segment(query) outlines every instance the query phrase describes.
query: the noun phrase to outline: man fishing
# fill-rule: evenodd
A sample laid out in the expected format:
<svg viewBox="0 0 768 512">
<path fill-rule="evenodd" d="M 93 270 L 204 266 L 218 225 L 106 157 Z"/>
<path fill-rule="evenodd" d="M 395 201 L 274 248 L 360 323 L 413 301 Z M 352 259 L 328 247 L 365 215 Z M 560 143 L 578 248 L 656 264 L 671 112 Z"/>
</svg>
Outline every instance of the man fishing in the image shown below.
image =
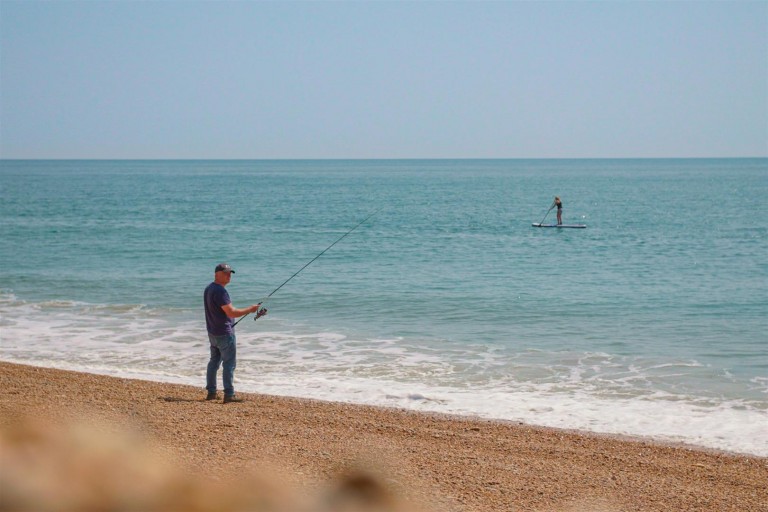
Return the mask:
<svg viewBox="0 0 768 512">
<path fill-rule="evenodd" d="M 216 379 L 219 366 L 223 363 L 224 403 L 244 401 L 240 398 L 235 396 L 233 384 L 233 376 L 236 363 L 236 343 L 234 328 L 237 323 L 250 313 L 256 313 L 255 320 L 266 314 L 267 310 L 261 307 L 261 303 L 242 309 L 238 309 L 232 306 L 228 292 L 223 288 L 231 281 L 231 274 L 236 273 L 229 264 L 221 263 L 215 267 L 215 280 L 205 288 L 204 297 L 206 322 L 211 348 L 211 356 L 207 369 L 207 388 L 208 394 L 205 400 L 213 400 L 217 398 Z M 380 209 L 372 213 L 340 237 L 276 288 L 265 298 L 264 302 L 307 267 L 344 238 L 377 213 Z M 242 317 L 236 323 L 233 319 Z"/>
<path fill-rule="evenodd" d="M 219 367 L 223 364 L 223 380 L 224 394 L 223 403 L 242 402 L 242 398 L 236 396 L 234 391 L 233 378 L 236 365 L 236 338 L 234 330 L 234 319 L 253 313 L 257 314 L 257 318 L 266 314 L 267 309 L 260 309 L 261 304 L 255 304 L 243 309 L 238 309 L 233 306 L 229 295 L 225 288 L 231 280 L 231 275 L 236 273 L 228 263 L 220 263 L 215 268 L 215 279 L 204 289 L 204 300 L 206 324 L 210 345 L 210 359 L 207 366 L 207 383 L 206 388 L 208 392 L 205 400 L 213 400 L 217 398 L 217 375 Z"/>
</svg>

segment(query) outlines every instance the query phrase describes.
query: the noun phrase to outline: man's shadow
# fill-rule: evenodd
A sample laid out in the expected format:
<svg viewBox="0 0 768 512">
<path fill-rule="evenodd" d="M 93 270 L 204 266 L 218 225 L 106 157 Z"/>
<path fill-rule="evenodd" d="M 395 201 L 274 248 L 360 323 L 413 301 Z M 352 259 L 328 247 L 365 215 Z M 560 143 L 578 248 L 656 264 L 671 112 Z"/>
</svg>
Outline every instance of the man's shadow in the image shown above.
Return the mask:
<svg viewBox="0 0 768 512">
<path fill-rule="evenodd" d="M 203 398 L 197 399 L 184 398 L 176 397 L 165 396 L 167 397 L 161 397 L 158 399 L 167 402 L 191 402 L 195 403 L 199 402 L 203 402 L 207 401 Z"/>
</svg>

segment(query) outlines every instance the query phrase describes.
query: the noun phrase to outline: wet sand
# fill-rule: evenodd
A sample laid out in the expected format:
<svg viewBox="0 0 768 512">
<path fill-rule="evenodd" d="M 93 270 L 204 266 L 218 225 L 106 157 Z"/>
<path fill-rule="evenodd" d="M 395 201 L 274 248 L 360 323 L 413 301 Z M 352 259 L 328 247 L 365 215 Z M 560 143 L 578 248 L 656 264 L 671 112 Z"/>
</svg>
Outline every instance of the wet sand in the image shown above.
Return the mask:
<svg viewBox="0 0 768 512">
<path fill-rule="evenodd" d="M 768 511 L 768 458 L 723 453 L 702 449 L 510 423 L 374 407 L 242 393 L 245 403 L 206 402 L 204 388 L 117 378 L 0 362 L 0 428 L 7 433 L 26 429 L 31 422 L 55 430 L 79 422 L 119 435 L 123 432 L 139 433 L 148 453 L 174 468 L 176 474 L 195 479 L 197 490 L 207 482 L 220 493 L 222 483 L 242 484 L 244 475 L 257 475 L 265 490 L 273 483 L 289 499 L 316 496 L 352 475 L 368 475 L 392 500 L 385 506 L 371 502 L 371 510 L 490 511 L 740 511 Z M 16 433 L 5 436 L 2 448 L 3 463 L 5 472 L 2 495 L 8 496 L 15 472 L 32 471 L 21 458 L 12 457 Z M 343 506 L 324 504 L 312 510 L 342 510 Z M 36 496 L 55 491 L 42 485 Z M 120 464 L 126 457 L 114 456 L 111 463 Z"/>
</svg>

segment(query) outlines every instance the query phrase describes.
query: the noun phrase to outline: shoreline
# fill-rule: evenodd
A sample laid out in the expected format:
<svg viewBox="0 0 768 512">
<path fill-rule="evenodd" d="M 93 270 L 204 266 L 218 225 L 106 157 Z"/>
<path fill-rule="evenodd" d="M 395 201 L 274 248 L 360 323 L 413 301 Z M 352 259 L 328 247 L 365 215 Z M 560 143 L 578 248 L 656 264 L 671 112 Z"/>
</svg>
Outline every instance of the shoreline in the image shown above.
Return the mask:
<svg viewBox="0 0 768 512">
<path fill-rule="evenodd" d="M 655 437 L 651 434 L 633 433 L 624 433 L 587 429 L 578 427 L 558 426 L 535 423 L 530 423 L 525 419 L 513 419 L 480 414 L 442 411 L 434 409 L 419 409 L 395 405 L 339 400 L 332 398 L 305 396 L 290 394 L 277 394 L 266 391 L 244 391 L 237 393 L 299 400 L 316 401 L 320 403 L 342 404 L 423 415 L 433 415 L 461 420 L 485 421 L 529 428 L 539 429 L 634 442 L 646 442 L 662 446 L 683 448 L 727 455 L 768 458 L 768 455 L 736 450 L 704 444 L 698 444 L 694 441 L 682 439 L 672 439 L 668 436 Z M 28 360 L 4 360 L 0 357 L 0 364 L 8 364 L 56 370 L 81 374 L 90 374 L 126 380 L 132 380 L 174 386 L 191 387 L 197 389 L 197 385 L 191 384 L 185 379 L 175 379 L 171 377 L 164 379 L 160 376 L 138 372 L 126 372 L 122 375 L 115 375 L 109 371 L 74 369 L 63 366 L 38 365 Z M 237 389 L 242 389 L 243 385 L 241 382 Z"/>
<path fill-rule="evenodd" d="M 238 395 L 260 396 L 281 399 L 314 402 L 325 404 L 348 405 L 354 407 L 380 409 L 405 414 L 412 414 L 464 421 L 488 422 L 540 430 L 616 440 L 630 442 L 648 443 L 664 447 L 678 448 L 724 455 L 767 458 L 761 455 L 696 444 L 691 442 L 662 439 L 637 434 L 604 432 L 581 429 L 576 427 L 559 427 L 528 423 L 522 420 L 488 417 L 479 415 L 444 412 L 433 410 L 420 410 L 380 404 L 372 404 L 320 398 L 246 391 L 237 391 Z M 88 371 L 50 366 L 39 366 L 28 362 L 8 361 L 0 359 L 0 365 L 7 364 L 19 366 L 25 366 L 79 374 L 94 375 L 129 381 L 148 382 L 160 385 L 190 387 L 197 390 L 199 386 L 172 380 L 158 380 L 137 374 L 120 376 L 113 375 L 108 372 Z"/>
<path fill-rule="evenodd" d="M 631 437 L 533 426 L 514 422 L 297 398 L 241 393 L 247 402 L 223 405 L 220 400 L 206 403 L 202 387 L 139 380 L 0 362 L 0 381 L 5 392 L 0 395 L 0 427 L 7 430 L 32 419 L 60 427 L 74 421 L 104 423 L 141 432 L 152 452 L 173 463 L 178 473 L 198 477 L 215 474 L 218 481 L 250 474 L 271 475 L 272 479 L 293 489 L 292 495 L 323 489 L 351 471 L 371 472 L 395 500 L 418 509 L 449 511 L 529 510 L 540 511 L 612 511 L 713 510 L 768 511 L 768 458 Z"/>
</svg>

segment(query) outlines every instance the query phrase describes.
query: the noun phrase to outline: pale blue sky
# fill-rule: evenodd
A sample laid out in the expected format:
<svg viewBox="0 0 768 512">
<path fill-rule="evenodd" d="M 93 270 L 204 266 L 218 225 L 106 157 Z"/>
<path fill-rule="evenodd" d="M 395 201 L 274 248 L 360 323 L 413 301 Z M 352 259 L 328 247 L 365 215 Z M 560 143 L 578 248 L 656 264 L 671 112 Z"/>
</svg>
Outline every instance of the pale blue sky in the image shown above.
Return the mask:
<svg viewBox="0 0 768 512">
<path fill-rule="evenodd" d="M 750 2 L 217 2 L 0 1 L 0 158 L 473 158 L 690 157 L 768 156 L 768 1 Z"/>
</svg>

